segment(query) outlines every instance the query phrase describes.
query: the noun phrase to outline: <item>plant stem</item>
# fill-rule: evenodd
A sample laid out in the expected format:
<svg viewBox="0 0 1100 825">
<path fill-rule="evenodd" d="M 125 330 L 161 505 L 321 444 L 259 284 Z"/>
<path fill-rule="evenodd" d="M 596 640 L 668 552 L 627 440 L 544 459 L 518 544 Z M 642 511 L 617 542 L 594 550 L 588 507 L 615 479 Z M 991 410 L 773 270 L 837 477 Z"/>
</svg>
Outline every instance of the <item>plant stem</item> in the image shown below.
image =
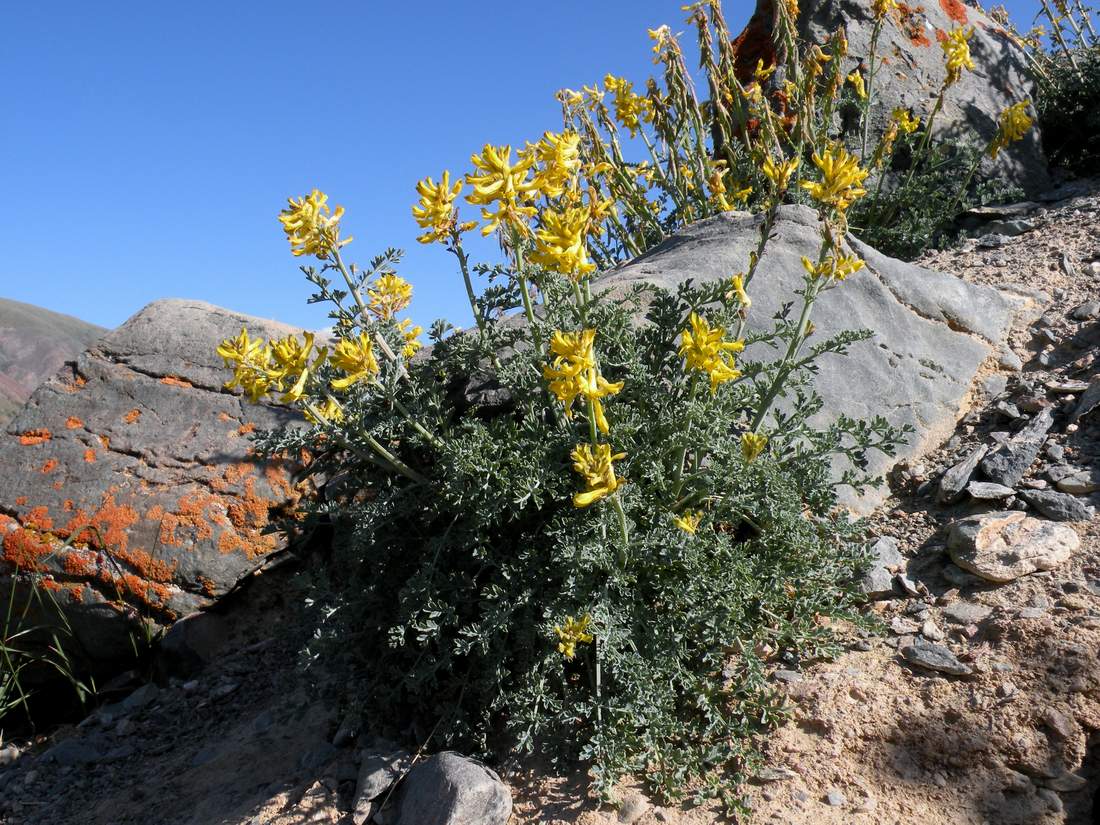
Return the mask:
<svg viewBox="0 0 1100 825">
<path fill-rule="evenodd" d="M 862 125 L 860 165 L 864 166 L 866 162 L 866 157 L 870 116 L 870 110 L 873 99 L 873 84 L 875 76 L 875 59 L 877 46 L 883 23 L 883 19 L 876 19 L 872 33 L 868 61 L 868 71 L 866 85 L 866 97 L 861 106 L 863 121 Z"/>
</svg>

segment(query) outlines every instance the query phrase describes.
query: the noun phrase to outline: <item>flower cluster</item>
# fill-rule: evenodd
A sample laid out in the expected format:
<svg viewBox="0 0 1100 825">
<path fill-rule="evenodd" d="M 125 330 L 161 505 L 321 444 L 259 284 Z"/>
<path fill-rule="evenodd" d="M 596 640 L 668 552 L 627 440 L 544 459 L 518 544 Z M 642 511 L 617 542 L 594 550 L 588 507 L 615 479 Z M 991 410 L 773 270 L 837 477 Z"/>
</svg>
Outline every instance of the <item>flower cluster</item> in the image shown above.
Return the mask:
<svg viewBox="0 0 1100 825">
<path fill-rule="evenodd" d="M 610 383 L 599 373 L 594 352 L 595 330 L 587 329 L 580 332 L 554 332 L 550 344 L 551 353 L 555 356 L 551 364 L 543 366 L 543 373 L 552 394 L 564 405 L 566 418 L 573 418 L 573 405 L 577 398 L 584 398 L 592 403 L 592 412 L 596 426 L 601 433 L 608 434 L 609 427 L 601 401 L 605 397 L 618 394 L 624 386 L 623 382 Z"/>
<path fill-rule="evenodd" d="M 848 153 L 841 142 L 831 142 L 825 152 L 812 154 L 813 161 L 822 174 L 822 182 L 805 181 L 801 184 L 815 200 L 842 213 L 848 209 L 852 202 L 867 192 L 861 185 L 869 173 L 860 167 L 858 159 Z"/>
<path fill-rule="evenodd" d="M 313 357 L 314 334 L 305 332 L 303 342 L 293 335 L 267 342 L 262 339 L 251 339 L 245 327 L 235 339 L 224 339 L 217 348 L 217 353 L 234 372 L 232 379 L 224 384 L 227 389 L 241 387 L 251 403 L 258 403 L 270 393 L 281 392 L 284 404 L 297 401 L 303 397 L 306 383 L 310 375 L 326 360 L 327 348 L 321 347 Z"/>
<path fill-rule="evenodd" d="M 308 196 L 288 199 L 288 207 L 278 215 L 295 256 L 312 255 L 324 260 L 335 250 L 351 242 L 352 238 L 340 239 L 338 224 L 344 213 L 344 208 L 338 205 L 333 213 L 327 203 L 327 195 L 314 188 Z"/>
<path fill-rule="evenodd" d="M 476 224 L 472 222 L 457 224 L 457 210 L 453 203 L 464 186 L 462 180 L 451 184 L 449 170 L 442 173 L 440 183 L 436 184 L 430 176 L 417 183 L 416 190 L 420 197 L 419 202 L 412 207 L 412 213 L 418 225 L 427 231 L 416 239 L 421 243 L 441 242 L 447 240 L 453 231 L 463 232 L 472 229 Z"/>
<path fill-rule="evenodd" d="M 626 482 L 616 476 L 612 462 L 626 458 L 625 453 L 612 454 L 610 445 L 605 444 L 579 444 L 571 452 L 574 470 L 584 479 L 586 490 L 573 496 L 573 505 L 578 508 L 583 508 L 613 493 Z"/>
<path fill-rule="evenodd" d="M 947 75 L 944 83 L 945 87 L 952 86 L 960 80 L 964 69 L 973 70 L 975 65 L 972 59 L 968 42 L 974 32 L 973 28 L 967 29 L 959 28 L 949 32 L 941 43 L 945 55 Z"/>
<path fill-rule="evenodd" d="M 629 131 L 631 138 L 636 136 L 642 122 L 651 122 L 653 117 L 652 104 L 647 98 L 636 94 L 633 90 L 633 85 L 630 81 L 607 74 L 604 81 L 604 85 L 608 92 L 612 93 L 616 119 Z"/>
<path fill-rule="evenodd" d="M 586 614 L 576 621 L 571 615 L 567 616 L 563 625 L 557 625 L 553 628 L 559 639 L 558 650 L 567 660 L 575 657 L 577 644 L 586 643 L 591 643 L 594 639 L 593 635 L 588 632 L 592 616 Z"/>
<path fill-rule="evenodd" d="M 530 257 L 533 262 L 545 268 L 577 279 L 594 271 L 597 267 L 589 260 L 586 239 L 592 217 L 592 210 L 583 206 L 559 208 L 545 208 L 541 214 L 541 226 L 535 234 L 536 246 Z"/>
<path fill-rule="evenodd" d="M 720 384 L 740 377 L 741 373 L 736 367 L 733 353 L 741 352 L 744 348 L 744 341 L 725 341 L 725 329 L 720 326 L 713 327 L 702 317 L 693 311 L 688 318 L 689 327 L 682 331 L 679 353 L 684 358 L 688 370 L 706 373 L 709 377 L 711 393 L 715 392 Z"/>
<path fill-rule="evenodd" d="M 1002 148 L 1006 148 L 1010 143 L 1022 140 L 1032 125 L 1033 120 L 1028 114 L 1029 101 L 1022 101 L 1007 108 L 1001 113 L 997 132 L 990 144 L 988 151 L 991 158 L 996 158 Z"/>
<path fill-rule="evenodd" d="M 528 153 L 522 154 L 513 165 L 511 158 L 512 150 L 510 146 L 495 147 L 486 143 L 481 153 L 472 155 L 471 161 L 477 171 L 466 175 L 466 180 L 473 188 L 473 192 L 465 198 L 469 203 L 482 206 L 481 215 L 486 222 L 481 231 L 482 236 L 487 236 L 498 229 L 502 224 L 524 235 L 528 233 L 527 220 L 534 216 L 537 210 L 530 203 L 538 192 L 534 183 L 528 176 L 534 164 L 534 156 Z M 487 208 L 495 204 L 496 211 Z"/>
<path fill-rule="evenodd" d="M 866 265 L 864 261 L 854 256 L 830 255 L 815 263 L 806 257 L 802 257 L 802 265 L 811 279 L 819 279 L 825 282 L 834 281 L 842 281 L 850 275 L 856 273 Z"/>
</svg>

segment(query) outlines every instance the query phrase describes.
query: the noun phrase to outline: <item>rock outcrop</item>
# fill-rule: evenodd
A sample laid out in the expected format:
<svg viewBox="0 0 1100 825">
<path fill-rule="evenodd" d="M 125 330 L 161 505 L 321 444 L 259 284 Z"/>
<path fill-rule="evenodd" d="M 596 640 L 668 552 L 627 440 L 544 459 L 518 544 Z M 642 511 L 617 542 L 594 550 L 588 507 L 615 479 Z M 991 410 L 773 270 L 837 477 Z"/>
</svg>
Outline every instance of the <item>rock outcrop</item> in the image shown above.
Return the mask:
<svg viewBox="0 0 1100 825">
<path fill-rule="evenodd" d="M 1001 24 L 962 0 L 915 0 L 898 4 L 883 27 L 876 51 L 876 66 L 874 98 L 870 114 L 872 135 L 879 136 L 894 107 L 910 108 L 924 121 L 932 108 L 945 74 L 943 52 L 939 44 L 951 30 L 962 27 L 975 30 L 969 46 L 976 67 L 950 88 L 933 127 L 943 139 L 971 141 L 984 146 L 995 133 L 1000 113 L 1008 106 L 1034 96 L 1034 85 L 1029 76 L 1024 50 Z M 838 28 L 844 26 L 850 49 L 844 72 L 867 66 L 873 23 L 870 0 L 802 0 L 798 28 L 802 37 L 820 44 Z M 1033 194 L 1049 188 L 1050 181 L 1037 127 L 1022 140 L 1000 153 L 995 165 L 995 174 Z M 771 43 L 775 0 L 757 0 L 757 9 L 745 31 L 736 39 L 740 67 L 746 81 L 759 58 L 768 63 L 775 59 Z"/>
<path fill-rule="evenodd" d="M 282 534 L 271 529 L 274 512 L 295 502 L 294 461 L 263 462 L 251 455 L 249 433 L 288 424 L 295 416 L 290 410 L 272 405 L 253 406 L 221 387 L 228 374 L 214 350 L 217 343 L 247 327 L 254 336 L 281 336 L 297 330 L 193 301 L 165 300 L 152 303 L 39 388 L 0 438 L 0 573 L 35 571 L 71 618 L 71 627 L 85 653 L 95 661 L 123 655 L 131 648 L 131 632 L 139 621 L 165 627 L 178 617 L 213 603 L 286 543 Z"/>
<path fill-rule="evenodd" d="M 35 306 L 0 298 L 0 426 L 4 425 L 28 399 L 35 388 L 58 370 L 65 361 L 73 359 L 104 334 L 108 330 L 70 316 L 57 313 Z"/>
<path fill-rule="evenodd" d="M 884 474 L 899 459 L 914 458 L 950 435 L 978 367 L 992 354 L 1012 324 L 1014 308 L 997 290 L 966 283 L 951 275 L 927 270 L 888 257 L 849 237 L 852 249 L 867 262 L 866 268 L 819 297 L 812 318 L 820 340 L 844 330 L 870 328 L 875 338 L 854 345 L 847 357 L 824 356 L 814 383 L 825 404 L 816 421 L 823 424 L 841 413 L 858 419 L 881 415 L 895 425 L 912 425 L 917 433 L 894 457 L 872 453 L 868 469 L 874 474 Z M 674 291 L 678 283 L 688 278 L 703 282 L 726 279 L 743 270 L 758 240 L 759 217 L 731 211 L 686 227 L 644 256 L 599 278 L 598 286 L 624 290 L 639 282 L 649 282 Z M 795 298 L 804 276 L 801 256 L 816 257 L 821 242 L 817 214 L 804 206 L 783 206 L 770 243 L 749 290 L 753 302 L 747 328 L 770 329 L 773 315 Z M 858 500 L 851 496 L 845 503 L 860 512 L 868 512 L 883 499 L 881 494 L 869 494 Z M 777 357 L 776 350 L 759 344 L 747 348 L 744 358 L 767 360 Z"/>
</svg>

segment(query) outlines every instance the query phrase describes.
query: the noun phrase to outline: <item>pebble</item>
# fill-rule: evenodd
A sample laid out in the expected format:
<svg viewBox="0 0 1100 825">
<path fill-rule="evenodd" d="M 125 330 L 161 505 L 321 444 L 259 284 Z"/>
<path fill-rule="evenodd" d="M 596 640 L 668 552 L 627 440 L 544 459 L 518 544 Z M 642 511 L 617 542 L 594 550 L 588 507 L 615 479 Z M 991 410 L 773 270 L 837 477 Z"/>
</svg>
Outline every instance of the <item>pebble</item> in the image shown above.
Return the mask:
<svg viewBox="0 0 1100 825">
<path fill-rule="evenodd" d="M 987 619 L 993 610 L 989 607 L 971 602 L 963 601 L 957 601 L 947 606 L 943 612 L 945 618 L 949 621 L 964 626 L 972 624 L 977 624 Z"/>
<path fill-rule="evenodd" d="M 906 661 L 923 668 L 945 674 L 959 676 L 968 675 L 973 672 L 969 666 L 963 663 L 947 648 L 941 645 L 930 642 L 920 637 L 915 637 L 911 644 L 902 647 L 901 654 Z"/>
<path fill-rule="evenodd" d="M 618 822 L 626 825 L 630 825 L 638 820 L 645 815 L 649 808 L 648 802 L 642 794 L 635 792 L 630 794 L 624 799 L 617 816 Z"/>
<path fill-rule="evenodd" d="M 1064 459 L 1064 447 L 1058 443 L 1053 442 L 1046 444 L 1045 451 L 1046 455 L 1054 462 L 1061 463 Z"/>
<path fill-rule="evenodd" d="M 1070 494 L 1047 490 L 1049 491 L 1025 491 L 1021 494 L 1027 502 L 1047 518 L 1057 521 L 1088 521 L 1094 514 L 1094 509 Z"/>
<path fill-rule="evenodd" d="M 839 789 L 830 789 L 826 795 L 825 802 L 832 807 L 844 807 L 847 803 L 847 798 Z"/>
<path fill-rule="evenodd" d="M 1046 610 L 1044 608 L 1034 607 L 1025 607 L 1018 612 L 1017 616 L 1019 619 L 1030 620 L 1042 618 L 1046 614 Z"/>
<path fill-rule="evenodd" d="M 778 669 L 773 674 L 773 678 L 778 681 L 789 684 L 800 682 L 803 680 L 802 674 L 796 671 L 785 669 Z"/>
<path fill-rule="evenodd" d="M 932 641 L 939 641 L 944 638 L 944 634 L 932 620 L 926 620 L 921 627 L 921 635 Z"/>
<path fill-rule="evenodd" d="M 1072 311 L 1071 316 L 1073 319 L 1083 321 L 1095 318 L 1100 314 L 1100 302 L 1092 301 L 1080 304 Z"/>
</svg>

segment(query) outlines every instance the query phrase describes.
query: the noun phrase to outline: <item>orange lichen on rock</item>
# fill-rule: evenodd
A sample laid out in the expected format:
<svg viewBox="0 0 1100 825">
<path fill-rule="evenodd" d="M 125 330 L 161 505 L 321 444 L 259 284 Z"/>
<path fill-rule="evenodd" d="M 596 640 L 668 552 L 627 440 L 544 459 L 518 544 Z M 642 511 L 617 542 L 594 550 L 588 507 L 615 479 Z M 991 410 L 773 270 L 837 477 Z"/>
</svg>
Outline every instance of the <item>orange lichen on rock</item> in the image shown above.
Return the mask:
<svg viewBox="0 0 1100 825">
<path fill-rule="evenodd" d="M 58 592 L 62 590 L 62 585 L 50 577 L 44 577 L 37 581 L 37 585 L 43 589 L 52 592 Z"/>
<path fill-rule="evenodd" d="M 141 415 L 140 409 L 134 408 L 126 413 L 123 418 L 124 423 L 131 424 L 137 421 Z"/>
<path fill-rule="evenodd" d="M 937 42 L 942 43 L 946 42 L 948 38 L 947 34 L 942 30 L 937 28 L 935 31 L 935 35 Z"/>
<path fill-rule="evenodd" d="M 84 422 L 79 418 L 74 416 L 70 416 L 66 421 L 66 428 L 71 430 L 80 428 L 84 426 Z"/>
<path fill-rule="evenodd" d="M 65 391 L 70 394 L 78 392 L 81 389 L 86 385 L 87 381 L 83 376 L 77 375 L 71 382 L 67 382 L 63 384 Z"/>
<path fill-rule="evenodd" d="M 40 473 L 47 474 L 53 471 L 58 465 L 58 461 L 52 458 L 44 462 L 40 469 Z"/>
<path fill-rule="evenodd" d="M 65 526 L 55 532 L 64 539 L 72 536 L 74 540 L 95 548 L 109 552 L 116 557 L 127 550 L 129 539 L 128 529 L 140 518 L 132 506 L 116 504 L 113 494 L 107 493 L 99 508 L 90 516 L 82 509 L 77 509 L 73 516 Z"/>
<path fill-rule="evenodd" d="M 84 548 L 70 547 L 63 558 L 63 568 L 66 574 L 76 577 L 87 578 L 95 578 L 97 571 L 97 552 Z"/>
<path fill-rule="evenodd" d="M 163 377 L 160 381 L 160 383 L 173 386 L 188 388 L 194 387 L 191 383 L 177 376 L 171 375 Z"/>
<path fill-rule="evenodd" d="M 40 560 L 51 552 L 52 548 L 48 540 L 32 530 L 22 527 L 18 527 L 6 533 L 3 539 L 4 560 L 19 570 L 29 572 L 42 570 Z"/>
<path fill-rule="evenodd" d="M 735 55 L 735 73 L 740 83 L 747 84 L 753 80 L 753 74 L 760 61 L 765 68 L 775 64 L 776 56 L 773 35 L 773 30 L 775 23 L 775 8 L 772 0 L 757 2 L 756 9 L 743 31 L 733 40 L 732 45 Z"/>
<path fill-rule="evenodd" d="M 237 430 L 238 435 L 244 435 L 249 434 L 255 431 L 256 427 L 255 423 L 251 422 L 241 425 Z"/>
<path fill-rule="evenodd" d="M 233 420 L 225 411 L 219 413 L 217 417 L 219 421 L 227 423 Z"/>
<path fill-rule="evenodd" d="M 960 25 L 966 25 L 969 21 L 967 10 L 961 0 L 939 0 L 940 6 L 950 19 Z"/>
<path fill-rule="evenodd" d="M 94 463 L 97 457 L 94 449 L 89 448 L 84 451 L 83 457 L 84 461 L 88 463 Z"/>
<path fill-rule="evenodd" d="M 124 562 L 144 579 L 153 582 L 167 583 L 172 581 L 175 572 L 178 567 L 178 559 L 170 564 L 164 561 L 153 557 L 145 551 L 138 548 L 121 550 L 112 554 L 119 560 Z"/>
<path fill-rule="evenodd" d="M 18 506 L 25 506 L 28 500 L 27 496 L 23 495 L 16 498 L 14 503 Z"/>
<path fill-rule="evenodd" d="M 157 509 L 161 526 L 159 536 L 160 542 L 167 546 L 181 546 L 182 540 L 178 533 L 181 529 L 189 531 L 194 540 L 205 540 L 213 537 L 214 530 L 206 510 L 215 508 L 214 516 L 217 517 L 220 503 L 217 497 L 199 490 L 194 490 L 185 494 L 178 500 L 175 512 L 166 512 L 161 508 L 151 508 L 150 517 L 153 509 Z"/>
<path fill-rule="evenodd" d="M 923 6 L 913 7 L 905 3 L 899 3 L 898 8 L 901 19 L 901 28 L 912 44 L 921 47 L 931 47 L 931 41 L 927 36 L 922 14 L 924 10 Z"/>
<path fill-rule="evenodd" d="M 53 437 L 49 429 L 39 428 L 28 430 L 21 434 L 20 439 L 20 444 L 26 446 L 35 445 L 48 442 Z"/>
<path fill-rule="evenodd" d="M 196 578 L 200 584 L 203 593 L 209 598 L 214 598 L 217 594 L 216 584 L 210 579 L 201 575 Z"/>
<path fill-rule="evenodd" d="M 25 525 L 40 531 L 50 531 L 53 527 L 53 521 L 46 506 L 39 506 L 30 510 L 27 514 L 22 517 L 22 520 Z"/>
</svg>

